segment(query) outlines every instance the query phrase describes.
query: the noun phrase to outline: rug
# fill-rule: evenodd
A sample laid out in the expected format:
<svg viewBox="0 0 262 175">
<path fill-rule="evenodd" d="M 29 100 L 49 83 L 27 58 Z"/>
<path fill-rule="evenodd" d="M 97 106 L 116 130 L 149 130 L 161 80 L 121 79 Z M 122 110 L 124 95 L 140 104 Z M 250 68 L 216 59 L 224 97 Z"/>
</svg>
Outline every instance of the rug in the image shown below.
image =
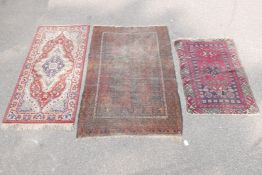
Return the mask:
<svg viewBox="0 0 262 175">
<path fill-rule="evenodd" d="M 248 80 L 243 68 L 240 63 L 234 42 L 229 39 L 218 39 L 216 40 L 179 40 L 175 42 L 176 51 L 180 60 L 180 68 L 187 105 L 187 111 L 190 113 L 195 113 L 202 114 L 206 113 L 225 114 L 239 114 L 256 113 L 259 111 L 249 85 Z"/>
<path fill-rule="evenodd" d="M 125 134 L 180 134 L 182 130 L 182 121 L 179 98 L 176 87 L 175 75 L 170 43 L 167 27 L 109 27 L 97 26 L 94 27 L 88 66 L 88 71 L 82 100 L 78 125 L 78 137 L 98 135 Z"/>
<path fill-rule="evenodd" d="M 41 26 L 38 28 L 29 52 L 24 64 L 12 97 L 9 104 L 3 120 L 4 126 L 12 126 L 13 123 L 18 127 L 31 128 L 52 124 L 51 126 L 71 126 L 74 124 L 78 105 L 83 70 L 85 59 L 89 30 L 89 26 L 85 25 L 74 25 L 72 26 Z"/>
</svg>

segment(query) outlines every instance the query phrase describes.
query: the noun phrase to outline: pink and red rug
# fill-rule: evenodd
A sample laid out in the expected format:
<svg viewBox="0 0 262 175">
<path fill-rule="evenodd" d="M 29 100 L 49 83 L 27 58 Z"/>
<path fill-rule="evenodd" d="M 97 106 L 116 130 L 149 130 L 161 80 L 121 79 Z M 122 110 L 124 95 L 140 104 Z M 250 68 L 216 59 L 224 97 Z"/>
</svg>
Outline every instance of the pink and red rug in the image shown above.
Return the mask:
<svg viewBox="0 0 262 175">
<path fill-rule="evenodd" d="M 180 62 L 180 70 L 184 88 L 184 92 L 186 97 L 187 109 L 188 113 L 200 113 L 198 114 L 206 113 L 229 114 L 239 114 L 256 113 L 259 111 L 249 85 L 248 80 L 243 68 L 240 63 L 234 43 L 232 40 L 227 39 L 225 40 L 179 40 L 175 42 L 175 45 Z"/>
<path fill-rule="evenodd" d="M 86 25 L 75 25 L 73 26 L 40 26 L 36 33 L 28 55 L 26 59 L 8 107 L 4 117 L 3 122 L 7 126 L 25 124 L 19 126 L 30 127 L 35 127 L 28 124 L 40 124 L 57 126 L 62 124 L 70 126 L 74 125 L 79 97 L 83 70 L 86 52 L 88 36 L 90 27 Z"/>
</svg>

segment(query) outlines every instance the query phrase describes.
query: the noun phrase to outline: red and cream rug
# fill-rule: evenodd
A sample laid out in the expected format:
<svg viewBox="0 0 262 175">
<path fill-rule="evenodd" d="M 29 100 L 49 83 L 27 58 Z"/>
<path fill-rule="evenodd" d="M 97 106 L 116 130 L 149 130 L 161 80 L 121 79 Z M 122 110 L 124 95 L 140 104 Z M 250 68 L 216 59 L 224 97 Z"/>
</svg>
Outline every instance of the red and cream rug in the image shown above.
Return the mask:
<svg viewBox="0 0 262 175">
<path fill-rule="evenodd" d="M 240 63 L 235 46 L 233 41 L 229 39 L 222 40 L 179 40 L 175 42 L 176 51 L 180 60 L 180 70 L 183 83 L 187 106 L 187 111 L 190 113 L 197 113 L 202 114 L 206 113 L 227 114 L 239 114 L 256 113 L 259 111 L 249 85 L 248 80 L 243 68 Z"/>
<path fill-rule="evenodd" d="M 14 91 L 4 117 L 2 126 L 14 126 L 28 128 L 35 128 L 48 125 L 62 127 L 72 126 L 74 124 L 76 115 L 80 91 L 82 76 L 86 53 L 88 36 L 90 27 L 86 25 L 74 25 L 72 26 L 40 26 L 37 31 L 34 38 L 29 52 L 24 64 Z"/>
<path fill-rule="evenodd" d="M 180 108 L 180 102 L 177 90 L 171 47 L 167 27 L 162 26 L 150 27 L 117 27 L 95 26 L 93 32 L 87 77 L 81 105 L 80 114 L 78 122 L 78 137 L 98 135 L 125 134 L 181 134 L 182 130 L 182 116 Z"/>
</svg>

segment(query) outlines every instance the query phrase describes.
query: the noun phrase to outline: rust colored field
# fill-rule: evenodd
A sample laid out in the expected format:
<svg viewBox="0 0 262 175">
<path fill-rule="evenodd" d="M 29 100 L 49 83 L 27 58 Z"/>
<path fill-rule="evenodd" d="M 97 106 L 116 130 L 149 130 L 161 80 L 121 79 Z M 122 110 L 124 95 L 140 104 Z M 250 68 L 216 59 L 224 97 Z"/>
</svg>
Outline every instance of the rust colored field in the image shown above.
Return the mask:
<svg viewBox="0 0 262 175">
<path fill-rule="evenodd" d="M 98 135 L 125 134 L 181 134 L 182 130 L 182 120 L 179 97 L 177 93 L 174 68 L 169 37 L 167 27 L 108 27 L 96 26 L 93 33 L 87 76 L 85 87 L 82 100 L 78 125 L 78 137 Z"/>
</svg>

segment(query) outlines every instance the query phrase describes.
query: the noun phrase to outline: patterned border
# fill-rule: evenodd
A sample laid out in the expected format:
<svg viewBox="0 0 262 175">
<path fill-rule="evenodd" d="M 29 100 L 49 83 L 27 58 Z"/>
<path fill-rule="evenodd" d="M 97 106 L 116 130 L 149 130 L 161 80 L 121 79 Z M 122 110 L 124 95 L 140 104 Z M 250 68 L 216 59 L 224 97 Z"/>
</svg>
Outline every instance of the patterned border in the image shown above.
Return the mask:
<svg viewBox="0 0 262 175">
<path fill-rule="evenodd" d="M 187 113 L 198 114 L 245 114 L 258 113 L 259 110 L 256 104 L 251 88 L 250 88 L 246 74 L 240 62 L 234 42 L 230 39 L 210 39 L 208 40 L 179 40 L 175 41 L 175 46 L 180 62 L 180 70 L 181 76 L 183 83 L 184 92 L 186 100 L 187 108 Z M 228 51 L 228 55 L 232 60 L 233 65 L 235 69 L 236 74 L 239 80 L 241 89 L 243 94 L 243 97 L 245 101 L 244 108 L 246 109 L 236 108 L 232 108 L 228 109 L 228 108 L 215 107 L 211 108 L 206 107 L 199 107 L 197 104 L 197 100 L 195 94 L 194 95 L 192 76 L 191 78 L 192 73 L 188 63 L 189 63 L 191 58 L 186 49 L 187 48 L 186 44 L 189 42 L 216 42 L 214 41 L 224 42 L 227 46 Z"/>
<path fill-rule="evenodd" d="M 90 25 L 72 25 L 70 26 L 39 26 L 35 35 L 26 59 L 24 63 L 14 90 L 3 119 L 3 123 L 21 123 L 25 124 L 34 123 L 40 124 L 47 123 L 74 123 L 75 121 L 80 92 L 81 85 L 86 54 L 89 33 L 90 29 Z M 39 47 L 41 42 L 42 32 L 47 31 L 53 31 L 55 30 L 74 30 L 81 31 L 81 37 L 82 43 L 78 47 L 78 49 L 82 49 L 81 53 L 78 54 L 81 55 L 74 59 L 78 62 L 74 65 L 76 70 L 72 79 L 72 84 L 70 88 L 71 89 L 70 93 L 73 95 L 73 90 L 75 95 L 70 98 L 67 104 L 70 109 L 71 107 L 72 115 L 68 120 L 64 120 L 62 116 L 68 114 L 62 114 L 58 116 L 54 116 L 57 118 L 54 120 L 39 119 L 35 120 L 11 120 L 6 118 L 10 113 L 12 108 L 17 106 L 17 102 L 15 101 L 19 101 L 19 97 L 21 97 L 29 75 L 30 75 L 31 67 L 37 53 L 36 49 L 40 48 Z M 28 114 L 28 118 L 30 118 L 37 115 L 34 113 Z M 77 78 L 75 74 L 80 77 Z M 47 116 L 41 116 L 46 118 Z M 45 115 L 49 114 L 44 114 Z"/>
</svg>

